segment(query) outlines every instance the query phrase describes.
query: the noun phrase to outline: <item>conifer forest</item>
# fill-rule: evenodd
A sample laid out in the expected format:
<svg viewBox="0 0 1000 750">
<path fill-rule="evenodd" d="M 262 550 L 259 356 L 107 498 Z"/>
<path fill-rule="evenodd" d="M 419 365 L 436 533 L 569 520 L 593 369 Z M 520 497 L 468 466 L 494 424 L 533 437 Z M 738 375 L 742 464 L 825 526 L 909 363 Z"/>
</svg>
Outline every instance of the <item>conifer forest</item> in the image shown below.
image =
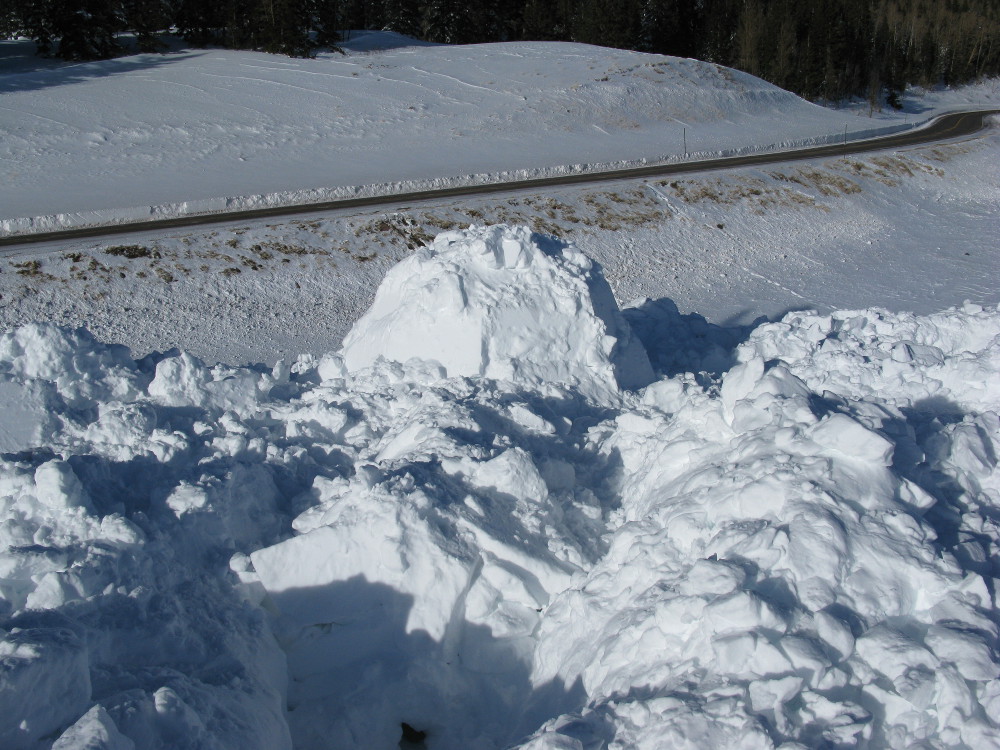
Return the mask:
<svg viewBox="0 0 1000 750">
<path fill-rule="evenodd" d="M 906 84 L 963 83 L 1000 72 L 1000 0 L 218 0 L 7 0 L 0 12 L 0 37 L 29 37 L 35 41 L 39 54 L 74 60 L 102 59 L 125 53 L 124 40 L 145 53 L 162 50 L 164 32 L 179 34 L 191 45 L 252 49 L 305 57 L 323 49 L 335 49 L 346 29 L 386 29 L 433 42 L 455 44 L 524 40 L 570 41 L 701 59 L 740 69 L 813 100 L 836 100 L 855 95 L 894 105 Z"/>
</svg>

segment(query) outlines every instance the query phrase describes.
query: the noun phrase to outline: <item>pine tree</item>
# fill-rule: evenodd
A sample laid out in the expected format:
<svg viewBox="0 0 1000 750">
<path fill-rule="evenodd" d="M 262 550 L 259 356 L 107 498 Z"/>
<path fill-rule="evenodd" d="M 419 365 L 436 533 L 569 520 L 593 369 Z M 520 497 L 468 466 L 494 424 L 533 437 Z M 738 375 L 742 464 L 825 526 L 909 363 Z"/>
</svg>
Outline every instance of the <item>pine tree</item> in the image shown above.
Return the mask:
<svg viewBox="0 0 1000 750">
<path fill-rule="evenodd" d="M 336 45 L 341 40 L 340 31 L 342 24 L 339 0 L 312 0 L 310 16 L 312 26 L 316 33 L 316 46 L 339 49 Z"/>
<path fill-rule="evenodd" d="M 13 2 L 0 9 L 0 39 L 12 39 L 26 33 L 26 31 L 20 17 L 20 13 L 16 3 Z"/>
<path fill-rule="evenodd" d="M 452 44 L 464 44 L 472 41 L 472 31 L 467 4 L 461 0 L 427 0 L 424 11 L 424 38 L 433 42 Z"/>
<path fill-rule="evenodd" d="M 124 0 L 125 25 L 136 32 L 138 50 L 145 52 L 151 52 L 160 51 L 165 46 L 156 38 L 155 33 L 169 27 L 172 23 L 171 10 L 166 0 Z"/>
<path fill-rule="evenodd" d="M 56 0 L 50 7 L 52 36 L 59 39 L 55 55 L 68 60 L 92 60 L 112 57 L 121 50 L 115 39 L 116 33 L 122 29 L 124 19 L 119 5 L 112 0 Z"/>
<path fill-rule="evenodd" d="M 419 37 L 421 33 L 421 16 L 419 0 L 385 0 L 383 11 L 384 22 L 383 26 L 384 30 L 392 31 L 412 37 Z"/>
<path fill-rule="evenodd" d="M 223 9 L 221 33 L 221 41 L 224 46 L 234 49 L 253 49 L 259 45 L 260 37 L 259 31 L 258 0 L 226 0 L 222 5 Z"/>
<path fill-rule="evenodd" d="M 492 0 L 492 2 L 483 2 L 484 7 L 488 12 L 483 36 L 485 41 L 510 41 L 520 39 L 523 22 L 523 14 L 524 4 L 523 0 Z"/>
<path fill-rule="evenodd" d="M 225 25 L 225 6 L 220 3 L 207 3 L 202 0 L 180 0 L 180 4 L 175 11 L 174 22 L 179 32 L 185 40 L 197 46 L 202 46 L 221 42 L 222 30 Z"/>
<path fill-rule="evenodd" d="M 384 23 L 384 0 L 341 0 L 341 11 L 346 29 L 380 29 Z"/>
<path fill-rule="evenodd" d="M 586 43 L 625 49 L 635 49 L 640 43 L 640 25 L 641 13 L 639 0 L 583 0 L 578 7 L 576 17 L 572 28 L 573 40 Z"/>
<path fill-rule="evenodd" d="M 309 35 L 311 18 L 308 0 L 259 0 L 252 21 L 254 41 L 253 48 L 274 53 L 279 53 L 297 57 L 310 57 L 312 50 L 312 43 Z"/>
<path fill-rule="evenodd" d="M 522 22 L 520 38 L 529 40 L 552 41 L 570 40 L 572 23 L 576 10 L 576 3 L 572 0 L 526 0 L 521 12 Z"/>
<path fill-rule="evenodd" d="M 723 65 L 733 65 L 738 55 L 738 46 L 736 42 L 736 34 L 740 21 L 740 16 L 743 5 L 742 0 L 702 0 L 702 24 L 700 50 L 696 57 Z"/>
<path fill-rule="evenodd" d="M 14 0 L 10 7 L 12 16 L 10 36 L 23 35 L 32 39 L 36 45 L 36 54 L 43 55 L 49 54 L 55 41 L 52 23 L 51 0 Z"/>
<path fill-rule="evenodd" d="M 639 50 L 683 57 L 695 57 L 699 54 L 700 7 L 690 0 L 642 0 L 640 12 Z"/>
</svg>

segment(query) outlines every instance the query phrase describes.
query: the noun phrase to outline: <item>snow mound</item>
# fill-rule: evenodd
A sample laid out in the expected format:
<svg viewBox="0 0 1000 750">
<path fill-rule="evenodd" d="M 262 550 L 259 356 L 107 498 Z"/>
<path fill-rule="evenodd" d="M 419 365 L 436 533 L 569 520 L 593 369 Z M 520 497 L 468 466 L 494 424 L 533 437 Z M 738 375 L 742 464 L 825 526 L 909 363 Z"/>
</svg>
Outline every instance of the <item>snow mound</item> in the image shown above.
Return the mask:
<svg viewBox="0 0 1000 750">
<path fill-rule="evenodd" d="M 36 325 L 12 331 L 0 341 L 0 385 L 36 395 L 46 411 L 13 452 L 0 455 L 0 746 L 11 747 L 398 748 L 404 723 L 425 734 L 427 748 L 889 747 L 994 747 L 1000 745 L 1000 668 L 996 593 L 1000 497 L 1000 311 L 971 305 L 924 317 L 870 310 L 819 315 L 800 311 L 757 327 L 734 349 L 668 305 L 644 305 L 641 320 L 647 345 L 668 341 L 681 355 L 652 351 L 650 359 L 674 371 L 681 361 L 710 363 L 722 372 L 661 374 L 639 391 L 618 390 L 616 346 L 629 339 L 595 266 L 569 247 L 502 226 L 445 235 L 392 275 L 342 352 L 272 369 L 211 367 L 178 351 L 137 360 L 80 332 Z"/>
<path fill-rule="evenodd" d="M 443 377 L 485 377 L 537 388 L 543 384 L 556 384 L 574 388 L 585 395 L 598 397 L 618 388 L 639 388 L 654 378 L 644 348 L 631 334 L 599 266 L 571 246 L 521 228 L 496 226 L 446 233 L 390 270 L 380 287 L 370 311 L 352 328 L 343 345 L 344 363 L 351 372 L 372 365 L 378 357 L 402 363 L 410 359 L 434 360 L 443 367 Z"/>
</svg>

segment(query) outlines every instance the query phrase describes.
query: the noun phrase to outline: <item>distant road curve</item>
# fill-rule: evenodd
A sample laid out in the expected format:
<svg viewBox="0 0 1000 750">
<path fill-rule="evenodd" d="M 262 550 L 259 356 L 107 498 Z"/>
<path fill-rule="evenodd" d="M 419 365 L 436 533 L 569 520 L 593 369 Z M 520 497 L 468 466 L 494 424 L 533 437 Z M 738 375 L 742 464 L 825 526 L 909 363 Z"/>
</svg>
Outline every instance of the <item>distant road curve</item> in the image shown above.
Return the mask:
<svg viewBox="0 0 1000 750">
<path fill-rule="evenodd" d="M 318 213 L 325 211 L 403 204 L 424 200 L 481 195 L 572 184 L 592 184 L 623 179 L 659 177 L 740 167 L 787 163 L 811 158 L 840 156 L 913 146 L 973 135 L 985 127 L 985 118 L 1000 113 L 996 109 L 958 112 L 938 116 L 928 125 L 915 130 L 859 141 L 782 151 L 589 173 L 582 173 L 488 184 L 435 189 L 371 197 L 340 199 L 321 202 L 175 217 L 114 225 L 94 226 L 0 237 L 0 247 L 110 236 L 148 231 Z"/>
</svg>

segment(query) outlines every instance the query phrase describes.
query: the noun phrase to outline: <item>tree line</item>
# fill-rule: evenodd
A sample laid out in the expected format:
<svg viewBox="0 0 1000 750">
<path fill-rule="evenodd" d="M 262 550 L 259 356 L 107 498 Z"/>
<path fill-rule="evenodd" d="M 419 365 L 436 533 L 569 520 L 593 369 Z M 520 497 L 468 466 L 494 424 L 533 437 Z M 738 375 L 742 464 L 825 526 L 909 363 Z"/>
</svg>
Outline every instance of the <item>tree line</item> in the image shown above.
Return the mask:
<svg viewBox="0 0 1000 750">
<path fill-rule="evenodd" d="M 1000 73 L 1000 0 L 216 0 L 8 0 L 6 11 L 0 11 L 0 35 L 34 38 L 40 53 L 73 60 L 99 59 L 121 54 L 119 35 L 132 32 L 141 51 L 154 51 L 161 47 L 160 33 L 170 30 L 194 45 L 260 50 L 307 57 L 319 48 L 335 48 L 341 29 L 385 29 L 434 42 L 454 44 L 522 40 L 572 41 L 708 60 L 749 72 L 808 98 L 835 100 L 858 94 L 895 104 L 904 84 L 960 83 Z"/>
</svg>

